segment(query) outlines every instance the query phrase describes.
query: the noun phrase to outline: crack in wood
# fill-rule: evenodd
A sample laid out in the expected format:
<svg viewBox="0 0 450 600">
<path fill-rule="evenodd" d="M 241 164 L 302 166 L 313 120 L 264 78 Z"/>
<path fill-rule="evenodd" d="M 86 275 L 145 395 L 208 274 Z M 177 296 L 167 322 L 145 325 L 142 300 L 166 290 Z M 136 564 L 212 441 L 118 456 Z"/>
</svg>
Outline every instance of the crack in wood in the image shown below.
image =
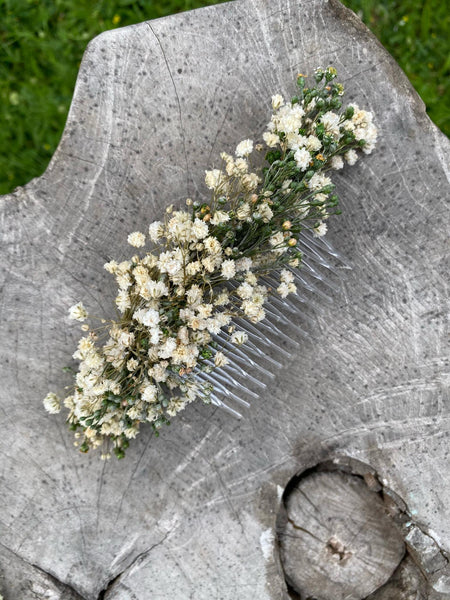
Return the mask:
<svg viewBox="0 0 450 600">
<path fill-rule="evenodd" d="M 443 386 L 445 322 L 440 314 L 445 301 L 443 204 L 449 142 L 431 123 L 400 69 L 355 17 L 336 0 L 303 2 L 296 0 L 247 0 L 106 33 L 91 45 L 83 61 L 68 122 L 58 151 L 45 175 L 0 201 L 5 252 L 1 264 L 4 355 L 9 361 L 2 380 L 2 502 L 8 542 L 19 552 L 70 580 L 90 600 L 95 600 L 104 584 L 103 597 L 180 598 L 217 597 L 234 600 L 277 598 L 284 578 L 255 551 L 254 522 L 273 523 L 274 504 L 261 504 L 261 491 L 275 481 L 281 485 L 290 469 L 302 469 L 332 452 L 370 461 L 409 502 L 398 511 L 384 489 L 385 510 L 404 524 L 420 518 L 424 535 L 410 540 L 418 550 L 429 547 L 429 577 L 447 577 L 448 557 L 438 543 L 434 553 L 427 527 L 446 546 L 450 529 L 444 508 L 450 492 L 445 437 L 450 430 Z M 73 334 L 68 335 L 60 312 L 69 295 L 84 293 L 96 307 L 105 303 L 109 293 L 97 287 L 99 270 L 128 235 L 130 223 L 139 223 L 182 193 L 186 150 L 190 159 L 189 188 L 196 188 L 215 151 L 216 139 L 230 144 L 236 131 L 254 131 L 266 118 L 262 102 L 271 92 L 288 93 L 296 69 L 312 68 L 330 58 L 350 87 L 351 101 L 368 101 L 383 135 L 384 149 L 337 180 L 347 209 L 334 235 L 341 251 L 351 257 L 353 270 L 346 273 L 338 320 L 335 303 L 314 320 L 314 345 L 308 344 L 276 373 L 281 385 L 268 390 L 238 429 L 221 418 L 219 409 L 193 406 L 183 428 L 166 433 L 165 452 L 159 446 L 136 468 L 138 456 L 130 457 L 129 470 L 118 467 L 98 493 L 99 468 L 94 460 L 80 464 L 60 420 L 47 420 L 47 440 L 37 456 L 29 418 L 44 419 L 38 394 L 63 358 Z M 6 598 L 24 598 L 32 582 L 56 590 L 48 574 L 2 550 Z M 289 524 L 293 543 L 306 539 L 326 555 L 325 543 L 334 535 L 356 554 L 341 571 L 362 559 L 351 538 L 338 531 L 313 530 L 310 521 L 321 513 L 306 506 L 311 517 L 299 523 L 325 541 L 321 543 Z M 147 531 L 152 540 L 136 547 L 144 523 L 151 525 L 172 517 L 181 526 L 160 549 L 149 545 L 161 538 L 165 530 Z M 156 555 L 163 564 L 170 547 L 171 573 L 155 569 Z M 253 587 L 237 591 L 244 573 L 251 573 Z M 207 461 L 220 467 L 222 481 L 214 479 Z M 69 507 L 79 505 L 67 519 L 54 506 Z M 205 442 L 202 431 L 206 423 L 213 436 Z M 48 481 L 41 466 L 49 467 L 55 478 Z M 245 526 L 246 536 L 234 522 L 236 514 Z M 73 598 L 67 586 L 56 597 Z M 370 475 L 365 478 L 375 492 L 377 485 Z M 231 447 L 236 455 L 221 455 Z"/>
<path fill-rule="evenodd" d="M 150 30 L 154 36 L 158 44 L 162 54 L 167 70 L 170 79 L 174 90 L 177 104 L 180 127 L 180 132 L 183 144 L 183 151 L 186 165 L 185 169 L 186 179 L 186 195 L 189 196 L 189 163 L 187 154 L 185 132 L 180 98 L 178 92 L 167 57 L 160 39 L 150 22 L 146 22 Z"/>
<path fill-rule="evenodd" d="M 289 523 L 293 526 L 294 529 L 299 530 L 309 535 L 314 538 L 320 542 L 325 543 L 323 540 L 316 536 L 311 532 L 304 528 L 296 524 L 292 519 L 293 518 L 288 517 L 287 519 Z"/>
<path fill-rule="evenodd" d="M 54 585 L 60 592 L 64 590 L 72 595 L 69 598 L 65 596 L 65 600 L 90 600 L 84 596 L 77 590 L 69 584 L 60 580 L 53 574 L 36 564 L 29 561 L 15 551 L 0 542 L 1 547 L 20 561 L 20 563 L 24 563 L 35 569 Z"/>
<path fill-rule="evenodd" d="M 39 571 L 47 576 L 56 586 L 60 588 L 62 587 L 69 591 L 74 596 L 69 600 L 89 600 L 85 596 L 81 595 L 79 591 L 78 591 L 69 584 L 61 581 L 56 576 L 37 565 L 33 563 L 27 563 Z"/>
<path fill-rule="evenodd" d="M 108 581 L 105 586 L 100 592 L 96 600 L 108 600 L 108 596 L 111 591 L 116 584 L 119 583 L 121 578 L 129 571 L 139 563 L 142 563 L 150 554 L 154 549 L 163 544 L 170 534 L 172 532 L 168 530 L 161 540 L 151 546 L 149 549 L 145 550 L 136 556 L 131 563 L 120 572 Z"/>
</svg>

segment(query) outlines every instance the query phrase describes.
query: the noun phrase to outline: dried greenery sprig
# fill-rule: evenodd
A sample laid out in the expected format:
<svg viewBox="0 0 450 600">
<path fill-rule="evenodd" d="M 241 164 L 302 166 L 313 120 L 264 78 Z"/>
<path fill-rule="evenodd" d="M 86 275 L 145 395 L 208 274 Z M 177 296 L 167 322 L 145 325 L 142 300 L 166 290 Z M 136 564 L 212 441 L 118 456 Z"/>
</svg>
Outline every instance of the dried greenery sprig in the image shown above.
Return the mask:
<svg viewBox="0 0 450 600">
<path fill-rule="evenodd" d="M 213 388 L 198 379 L 198 374 L 225 366 L 229 360 L 214 338 L 226 327 L 232 344 L 245 345 L 248 334 L 232 325 L 235 318 L 244 318 L 255 324 L 265 318 L 264 305 L 271 293 L 284 297 L 296 292 L 292 270 L 300 265 L 302 256 L 297 246 L 300 233 L 307 228 L 317 237 L 326 234 L 328 217 L 339 212 L 330 172 L 356 162 L 359 150 L 369 154 L 375 146 L 377 134 L 371 115 L 354 104 L 342 108 L 343 85 L 335 82 L 336 70 L 330 67 L 315 71 L 315 85 L 309 88 L 303 75 L 297 77 L 298 94 L 287 104 L 279 93 L 272 97 L 273 114 L 262 139 L 268 147 L 266 166 L 255 173 L 250 170 L 250 157 L 254 151 L 262 151 L 264 146 L 247 139 L 238 144 L 234 156 L 222 152 L 223 167 L 206 172 L 205 182 L 212 194 L 209 202 L 187 200 L 184 211 L 168 207 L 164 221 L 151 222 L 148 233 L 154 249 L 122 262 L 111 261 L 104 266 L 116 278 L 119 288 L 116 303 L 121 318 L 98 330 L 82 325 L 85 332 L 74 355 L 80 362 L 73 393 L 64 400 L 71 428 L 76 431 L 76 444 L 84 452 L 103 445 L 102 458 L 110 458 L 110 446 L 118 458 L 123 457 L 130 440 L 137 435 L 141 423 L 150 423 L 157 435 L 160 428 L 192 401 L 210 402 Z M 131 246 L 142 249 L 146 244 L 146 234 L 134 231 L 127 238 Z M 61 402 L 54 393 L 44 399 L 45 408 L 52 413 L 59 412 Z M 89 315 L 79 302 L 70 309 L 70 318 L 84 321 Z M 276 291 L 260 284 L 260 277 L 274 272 L 278 278 Z"/>
</svg>

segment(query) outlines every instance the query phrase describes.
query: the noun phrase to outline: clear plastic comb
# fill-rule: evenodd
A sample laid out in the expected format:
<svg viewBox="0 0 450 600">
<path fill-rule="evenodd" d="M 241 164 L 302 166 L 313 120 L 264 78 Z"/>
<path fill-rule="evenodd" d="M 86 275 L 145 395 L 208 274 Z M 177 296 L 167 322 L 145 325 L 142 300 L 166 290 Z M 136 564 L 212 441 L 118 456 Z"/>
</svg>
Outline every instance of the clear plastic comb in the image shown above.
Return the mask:
<svg viewBox="0 0 450 600">
<path fill-rule="evenodd" d="M 283 364 L 272 357 L 276 354 L 282 360 L 291 359 L 293 349 L 300 347 L 299 340 L 310 338 L 309 331 L 298 323 L 299 319 L 310 325 L 315 321 L 302 309 L 311 302 L 311 297 L 315 296 L 314 311 L 321 312 L 321 302 L 333 303 L 333 294 L 339 293 L 339 286 L 333 281 L 332 276 L 337 274 L 344 268 L 351 269 L 347 260 L 322 237 L 315 237 L 308 231 L 304 231 L 300 236 L 298 248 L 304 254 L 299 268 L 289 268 L 293 275 L 297 290 L 297 294 L 291 294 L 285 299 L 271 294 L 263 306 L 267 317 L 256 325 L 244 319 L 233 319 L 233 325 L 247 333 L 248 339 L 243 349 L 230 343 L 230 334 L 224 331 L 213 337 L 218 346 L 226 352 L 231 363 L 209 373 L 198 371 L 195 376 L 206 384 L 212 384 L 211 403 L 239 418 L 243 418 L 236 406 L 248 408 L 251 402 L 259 398 L 259 391 L 263 391 L 267 386 L 266 380 L 275 378 L 275 373 Z M 279 285 L 274 276 L 269 275 L 259 278 L 258 282 L 274 289 Z M 213 367 L 214 357 L 205 362 Z"/>
</svg>

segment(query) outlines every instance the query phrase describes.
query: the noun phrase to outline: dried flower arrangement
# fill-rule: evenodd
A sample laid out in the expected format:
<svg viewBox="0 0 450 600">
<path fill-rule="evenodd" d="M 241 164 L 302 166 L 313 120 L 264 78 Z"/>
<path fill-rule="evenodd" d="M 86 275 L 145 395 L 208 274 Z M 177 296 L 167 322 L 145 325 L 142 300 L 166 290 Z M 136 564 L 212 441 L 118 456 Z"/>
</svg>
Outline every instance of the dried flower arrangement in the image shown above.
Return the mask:
<svg viewBox="0 0 450 600">
<path fill-rule="evenodd" d="M 165 220 L 150 223 L 148 234 L 153 249 L 120 263 L 113 260 L 104 266 L 115 277 L 119 287 L 116 303 L 119 313 L 118 321 L 103 323 L 100 329 L 82 325 L 85 336 L 81 338 L 74 356 L 80 363 L 73 392 L 63 402 L 69 413 L 67 420 L 77 439 L 75 443 L 82 452 L 102 446 L 102 458 L 110 458 L 111 448 L 119 459 L 123 457 L 131 439 L 137 435 L 141 423 L 150 423 L 155 432 L 194 400 L 210 403 L 215 386 L 199 376 L 224 367 L 229 361 L 226 348 L 221 346 L 216 335 L 226 331 L 228 345 L 245 346 L 249 335 L 234 324 L 237 318 L 255 324 L 265 319 L 265 303 L 273 294 L 283 299 L 296 292 L 294 272 L 301 265 L 302 254 L 298 247 L 299 236 L 306 228 L 319 238 L 326 233 L 328 217 L 338 213 L 338 201 L 329 172 L 357 162 L 360 150 L 369 155 L 375 146 L 377 133 L 370 113 L 353 104 L 342 107 L 343 86 L 335 81 L 336 69 L 330 67 L 315 70 L 315 85 L 307 88 L 305 75 L 297 78 L 298 94 L 287 103 L 279 93 L 272 97 L 273 115 L 262 138 L 268 148 L 265 167 L 256 172 L 250 171 L 250 157 L 254 151 L 263 151 L 264 146 L 247 139 L 238 144 L 234 156 L 222 152 L 223 168 L 206 171 L 205 183 L 212 193 L 209 202 L 186 200 L 187 209 L 181 210 L 167 209 Z M 49 413 L 60 412 L 61 400 L 51 392 L 43 401 Z M 135 231 L 128 236 L 128 243 L 136 249 L 146 246 L 146 234 Z M 70 308 L 70 318 L 84 322 L 89 316 L 81 302 Z M 268 274 L 278 279 L 274 287 L 263 285 L 260 279 Z"/>
</svg>

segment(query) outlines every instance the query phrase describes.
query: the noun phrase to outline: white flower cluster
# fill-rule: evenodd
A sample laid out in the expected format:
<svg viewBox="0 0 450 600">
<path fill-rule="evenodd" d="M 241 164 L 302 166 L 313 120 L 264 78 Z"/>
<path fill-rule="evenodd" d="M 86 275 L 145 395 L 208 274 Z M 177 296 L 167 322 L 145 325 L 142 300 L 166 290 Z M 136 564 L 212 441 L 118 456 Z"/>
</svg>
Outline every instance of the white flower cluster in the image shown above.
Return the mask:
<svg viewBox="0 0 450 600">
<path fill-rule="evenodd" d="M 213 358 L 215 367 L 224 367 L 228 360 L 222 352 L 213 350 L 213 336 L 231 324 L 232 316 L 244 316 L 254 323 L 265 317 L 263 305 L 267 298 L 267 288 L 257 283 L 257 276 L 252 272 L 253 262 L 249 257 L 229 258 L 215 234 L 213 222 L 220 223 L 229 221 L 229 213 L 223 213 L 227 218 L 214 219 L 221 211 L 217 210 L 211 219 L 201 220 L 184 211 L 172 212 L 166 223 L 154 222 L 149 226 L 151 240 L 163 245 L 164 250 L 158 254 L 149 252 L 142 258 L 136 257 L 120 263 L 112 261 L 105 265 L 106 270 L 115 276 L 119 289 L 116 304 L 124 319 L 109 328 L 109 336 L 101 349 L 96 346 L 96 334 L 92 333 L 82 338 L 73 357 L 80 361 L 75 390 L 64 402 L 70 413 L 68 419 L 70 423 L 79 424 L 84 428 L 83 448 L 100 446 L 106 436 L 120 440 L 119 450 L 123 452 L 127 440 L 135 437 L 140 423 L 149 421 L 156 429 L 198 397 L 207 402 L 210 390 L 200 389 L 195 379 L 196 369 L 211 369 L 208 359 Z M 231 343 L 242 345 L 247 339 L 245 332 L 232 329 Z M 56 412 L 57 401 L 55 395 L 49 395 L 44 403 L 49 412 Z M 88 315 L 80 302 L 69 313 L 83 319 Z M 135 231 L 127 240 L 133 247 L 143 234 Z M 242 282 L 235 289 L 222 285 L 236 277 Z M 213 289 L 205 282 L 215 282 Z M 290 291 L 296 291 L 291 282 Z"/>
<path fill-rule="evenodd" d="M 69 412 L 68 421 L 77 432 L 77 444 L 83 452 L 112 440 L 116 456 L 122 457 L 131 439 L 137 435 L 141 423 L 150 423 L 155 431 L 195 400 L 210 401 L 212 388 L 199 383 L 198 373 L 226 367 L 230 360 L 215 338 L 226 328 L 231 343 L 241 346 L 247 342 L 247 332 L 236 329 L 233 320 L 238 317 L 256 324 L 265 318 L 265 304 L 272 292 L 283 298 L 296 293 L 293 270 L 302 260 L 297 245 L 301 231 L 307 227 L 316 236 L 324 235 L 327 229 L 325 221 L 335 210 L 337 199 L 328 171 L 356 162 L 358 148 L 370 154 L 377 139 L 371 115 L 352 104 L 339 114 L 342 86 L 333 82 L 334 70 L 316 71 L 316 82 L 324 80 L 324 87 L 306 88 L 303 76 L 299 76 L 300 95 L 289 103 L 279 94 L 272 97 L 273 114 L 263 138 L 269 148 L 267 169 L 254 172 L 250 166 L 251 154 L 263 148 L 248 138 L 239 143 L 233 155 L 222 152 L 223 168 L 206 171 L 205 184 L 212 192 L 210 202 L 187 200 L 188 210 L 167 209 L 165 220 L 151 222 L 147 234 L 136 230 L 127 237 L 133 248 L 144 248 L 148 237 L 154 249 L 119 263 L 113 260 L 104 266 L 115 278 L 118 286 L 116 305 L 122 317 L 106 326 L 104 340 L 86 324 L 81 327 L 87 333 L 79 342 L 74 358 L 80 361 L 73 393 L 63 401 Z M 60 411 L 60 399 L 54 394 L 48 394 L 44 401 L 45 408 L 51 413 Z M 70 308 L 70 318 L 83 321 L 89 316 L 81 302 Z M 273 291 L 261 283 L 260 276 L 278 272 L 279 282 Z"/>
<path fill-rule="evenodd" d="M 340 106 L 340 101 L 335 97 L 328 105 L 320 95 L 304 93 L 302 100 L 297 99 L 287 103 L 279 93 L 271 98 L 274 112 L 263 136 L 264 141 L 270 148 L 281 149 L 282 155 L 291 154 L 299 171 L 306 175 L 308 171 L 311 178 L 305 177 L 305 184 L 314 194 L 316 200 L 325 201 L 332 189 L 332 179 L 317 171 L 321 164 L 331 170 L 343 169 L 344 161 L 353 166 L 359 158 L 357 149 L 361 148 L 364 153 L 371 154 L 377 142 L 377 130 L 373 123 L 373 113 L 362 110 L 355 104 L 350 104 L 344 113 L 339 113 L 334 110 L 319 110 L 319 107 Z M 327 226 L 323 221 L 329 216 L 324 205 L 321 218 L 312 230 L 317 237 L 326 234 Z M 335 73 L 333 69 L 326 70 L 318 69 L 316 73 L 318 80 L 325 78 L 328 84 L 334 77 Z M 334 84 L 335 96 L 343 95 L 343 87 L 339 84 Z M 304 86 L 304 77 L 300 74 L 301 86 Z"/>
</svg>

